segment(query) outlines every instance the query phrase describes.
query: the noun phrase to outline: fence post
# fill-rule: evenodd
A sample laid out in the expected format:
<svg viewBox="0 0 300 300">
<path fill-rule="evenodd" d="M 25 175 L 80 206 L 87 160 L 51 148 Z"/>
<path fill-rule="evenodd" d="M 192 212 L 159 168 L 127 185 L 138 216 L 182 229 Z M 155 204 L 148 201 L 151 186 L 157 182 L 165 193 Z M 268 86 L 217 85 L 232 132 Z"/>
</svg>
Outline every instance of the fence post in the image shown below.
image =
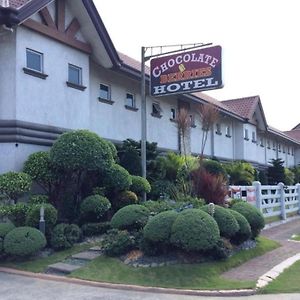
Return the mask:
<svg viewBox="0 0 300 300">
<path fill-rule="evenodd" d="M 299 209 L 298 214 L 300 214 L 300 183 L 298 183 L 296 184 L 297 196 L 297 200 L 299 201 L 298 204 Z"/>
<path fill-rule="evenodd" d="M 284 183 L 280 182 L 279 184 L 278 182 L 278 187 L 280 188 L 279 193 L 280 191 L 280 196 L 281 212 L 281 218 L 284 220 L 286 220 L 286 216 L 285 201 L 285 200 Z"/>
<path fill-rule="evenodd" d="M 251 184 L 253 185 L 255 189 L 255 193 L 256 205 L 257 209 L 261 212 L 262 212 L 262 208 L 261 193 L 261 183 L 259 181 L 255 181 Z"/>
</svg>

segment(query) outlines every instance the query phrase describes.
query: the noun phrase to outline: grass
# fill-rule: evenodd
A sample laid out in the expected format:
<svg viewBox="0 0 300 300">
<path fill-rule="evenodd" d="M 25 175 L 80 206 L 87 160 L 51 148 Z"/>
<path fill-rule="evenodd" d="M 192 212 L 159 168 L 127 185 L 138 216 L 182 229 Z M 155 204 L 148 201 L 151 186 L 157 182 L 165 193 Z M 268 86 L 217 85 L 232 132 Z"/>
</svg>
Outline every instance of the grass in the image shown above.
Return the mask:
<svg viewBox="0 0 300 300">
<path fill-rule="evenodd" d="M 116 258 L 105 257 L 100 257 L 92 261 L 87 266 L 75 271 L 70 276 L 87 280 L 129 284 L 148 286 L 193 289 L 230 289 L 253 288 L 256 282 L 248 281 L 231 281 L 221 277 L 222 273 L 245 262 L 254 257 L 259 256 L 280 246 L 277 242 L 260 237 L 256 248 L 246 251 L 242 251 L 238 253 L 226 260 L 222 261 L 190 265 L 186 264 L 152 268 L 135 268 L 124 264 Z"/>
<path fill-rule="evenodd" d="M 262 291 L 262 293 L 289 293 L 300 292 L 300 287 L 299 283 L 300 279 L 300 261 L 298 261 L 275 279 L 275 280 L 268 284 Z"/>
<path fill-rule="evenodd" d="M 291 240 L 298 241 L 300 241 L 300 235 L 298 234 L 294 234 L 293 236 L 292 234 Z"/>
<path fill-rule="evenodd" d="M 43 258 L 36 258 L 29 260 L 25 261 L 1 262 L 0 265 L 2 267 L 12 268 L 31 272 L 38 273 L 44 272 L 47 268 L 48 265 L 63 261 L 64 260 L 68 257 L 79 252 L 89 249 L 91 246 L 91 244 L 85 244 L 81 245 L 77 245 L 69 249 L 57 252 L 55 252 L 51 256 Z"/>
</svg>

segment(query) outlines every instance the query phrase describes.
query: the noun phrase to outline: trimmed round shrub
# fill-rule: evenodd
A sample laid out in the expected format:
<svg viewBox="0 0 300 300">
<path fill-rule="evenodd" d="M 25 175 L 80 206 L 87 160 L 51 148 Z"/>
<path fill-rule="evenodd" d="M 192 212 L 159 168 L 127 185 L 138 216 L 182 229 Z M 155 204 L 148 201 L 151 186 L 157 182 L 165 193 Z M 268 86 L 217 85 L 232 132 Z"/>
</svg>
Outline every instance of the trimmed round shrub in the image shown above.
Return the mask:
<svg viewBox="0 0 300 300">
<path fill-rule="evenodd" d="M 111 228 L 110 226 L 110 222 L 103 222 L 99 223 L 90 223 L 84 224 L 81 228 L 82 231 L 84 236 L 91 236 L 100 235 L 105 233 Z"/>
<path fill-rule="evenodd" d="M 234 216 L 239 225 L 239 231 L 231 238 L 231 242 L 235 244 L 240 244 L 247 240 L 251 237 L 251 228 L 249 223 L 245 217 L 243 215 L 236 211 L 231 209 L 229 209 L 230 213 Z"/>
<path fill-rule="evenodd" d="M 239 230 L 239 226 L 237 221 L 234 216 L 230 213 L 229 209 L 227 209 L 217 205 L 215 205 L 214 208 L 214 212 L 213 217 L 216 221 L 219 227 L 221 237 L 229 238 L 229 239 L 235 235 L 238 231 Z M 201 208 L 201 209 L 208 213 L 209 213 L 209 207 L 210 206 L 206 205 Z"/>
<path fill-rule="evenodd" d="M 31 195 L 29 198 L 29 204 L 44 204 L 49 202 L 49 197 L 46 195 Z"/>
<path fill-rule="evenodd" d="M 129 189 L 138 195 L 144 194 L 142 193 L 146 192 L 144 193 L 149 193 L 151 190 L 151 186 L 147 179 L 144 178 L 140 176 L 131 176 L 132 182 L 132 184 Z"/>
<path fill-rule="evenodd" d="M 8 211 L 8 215 L 9 219 L 13 222 L 16 227 L 26 226 L 26 217 L 28 212 L 30 208 L 30 206 L 26 204 L 22 203 L 18 203 L 14 205 L 7 206 Z"/>
<path fill-rule="evenodd" d="M 199 209 L 187 209 L 180 213 L 172 226 L 171 243 L 184 250 L 189 251 L 203 251 L 211 249 L 215 247 L 220 238 L 220 234 L 218 226 L 216 222 L 210 215 L 203 211 Z"/>
<path fill-rule="evenodd" d="M 246 218 L 250 225 L 252 234 L 252 238 L 256 238 L 259 235 L 260 231 L 264 228 L 265 224 L 264 218 L 262 214 L 257 208 L 250 204 L 246 202 L 241 202 L 234 204 L 232 207 L 232 209 L 238 212 L 244 216 Z"/>
<path fill-rule="evenodd" d="M 128 230 L 141 228 L 145 226 L 148 220 L 150 213 L 150 211 L 145 207 L 144 206 L 135 204 L 136 205 L 129 205 L 122 208 L 115 213 L 111 220 L 111 226 L 112 228 L 121 229 L 128 229 Z"/>
<path fill-rule="evenodd" d="M 83 220 L 91 222 L 96 222 L 100 220 L 111 207 L 111 204 L 109 200 L 105 197 L 98 195 L 93 195 L 84 199 L 80 206 L 80 216 L 81 220 Z"/>
<path fill-rule="evenodd" d="M 174 207 L 172 204 L 166 201 L 155 201 L 149 200 L 140 204 L 148 208 L 151 214 L 151 215 L 155 215 L 164 211 L 172 210 Z"/>
<path fill-rule="evenodd" d="M 19 227 L 14 229 L 7 234 L 4 239 L 4 250 L 6 254 L 14 256 L 19 256 L 21 257 L 30 256 L 36 253 L 46 246 L 46 239 L 44 235 L 40 231 L 35 228 L 27 227 Z"/>
<path fill-rule="evenodd" d="M 44 215 L 46 230 L 46 232 L 48 232 L 53 228 L 57 221 L 57 211 L 53 205 L 49 204 L 37 204 L 31 206 L 27 214 L 26 221 L 26 225 L 32 227 L 38 228 L 39 227 L 40 215 L 40 210 L 43 205 L 44 208 Z"/>
<path fill-rule="evenodd" d="M 159 213 L 159 214 L 150 219 L 149 220 L 144 228 L 144 237 L 149 240 L 153 242 L 156 242 L 169 243 L 171 235 L 171 231 L 173 224 L 178 216 L 178 213 L 174 211 L 167 211 L 165 212 Z"/>
<path fill-rule="evenodd" d="M 133 204 L 137 204 L 138 202 L 138 198 L 136 194 L 134 192 L 130 191 L 123 191 L 117 196 L 114 202 L 115 202 L 115 207 L 119 209 L 125 206 Z"/>
<path fill-rule="evenodd" d="M 105 185 L 110 188 L 119 191 L 128 190 L 132 183 L 131 175 L 130 175 L 126 169 L 121 166 L 117 164 L 113 164 L 111 167 L 106 170 L 106 177 L 104 181 Z"/>
<path fill-rule="evenodd" d="M 65 249 L 70 248 L 77 242 L 81 239 L 82 234 L 80 229 L 77 225 L 73 224 L 70 224 L 72 225 L 62 223 L 55 226 L 52 232 L 51 237 L 51 241 L 50 243 L 53 249 L 57 250 L 61 250 Z"/>
<path fill-rule="evenodd" d="M 8 223 L 0 223 L 0 256 L 1 254 L 2 253 L 4 248 L 3 247 L 3 242 L 6 235 L 16 227 L 10 222 L 6 222 Z"/>
</svg>

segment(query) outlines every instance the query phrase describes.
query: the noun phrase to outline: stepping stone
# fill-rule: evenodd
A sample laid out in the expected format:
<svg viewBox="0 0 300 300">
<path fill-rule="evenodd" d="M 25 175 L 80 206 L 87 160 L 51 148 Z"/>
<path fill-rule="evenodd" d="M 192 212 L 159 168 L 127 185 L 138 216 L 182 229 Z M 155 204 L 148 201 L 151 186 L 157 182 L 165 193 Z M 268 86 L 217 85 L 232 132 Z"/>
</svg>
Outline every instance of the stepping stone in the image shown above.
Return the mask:
<svg viewBox="0 0 300 300">
<path fill-rule="evenodd" d="M 56 263 L 48 266 L 48 270 L 54 272 L 58 272 L 66 274 L 69 274 L 74 271 L 80 268 L 81 268 L 81 266 L 68 264 L 67 263 L 63 263 L 59 262 L 61 263 Z"/>
<path fill-rule="evenodd" d="M 72 259 L 76 259 L 89 260 L 89 261 L 94 259 L 102 255 L 101 253 L 97 253 L 96 251 L 85 251 L 77 254 L 71 255 Z"/>
<path fill-rule="evenodd" d="M 102 252 L 103 251 L 101 247 L 100 246 L 97 246 L 90 248 L 89 251 L 97 251 Z"/>
</svg>

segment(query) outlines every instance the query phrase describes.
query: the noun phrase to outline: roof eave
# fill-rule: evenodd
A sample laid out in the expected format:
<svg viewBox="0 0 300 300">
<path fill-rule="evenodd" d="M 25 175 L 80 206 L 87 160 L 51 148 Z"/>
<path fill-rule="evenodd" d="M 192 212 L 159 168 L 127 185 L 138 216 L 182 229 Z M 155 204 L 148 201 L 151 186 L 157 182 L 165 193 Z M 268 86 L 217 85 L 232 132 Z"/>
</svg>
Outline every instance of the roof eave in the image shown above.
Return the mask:
<svg viewBox="0 0 300 300">
<path fill-rule="evenodd" d="M 281 137 L 282 138 L 286 139 L 290 141 L 299 145 L 300 145 L 300 141 L 298 141 L 287 135 L 283 133 L 277 131 L 273 129 L 268 126 L 267 129 L 268 132 Z"/>
</svg>

